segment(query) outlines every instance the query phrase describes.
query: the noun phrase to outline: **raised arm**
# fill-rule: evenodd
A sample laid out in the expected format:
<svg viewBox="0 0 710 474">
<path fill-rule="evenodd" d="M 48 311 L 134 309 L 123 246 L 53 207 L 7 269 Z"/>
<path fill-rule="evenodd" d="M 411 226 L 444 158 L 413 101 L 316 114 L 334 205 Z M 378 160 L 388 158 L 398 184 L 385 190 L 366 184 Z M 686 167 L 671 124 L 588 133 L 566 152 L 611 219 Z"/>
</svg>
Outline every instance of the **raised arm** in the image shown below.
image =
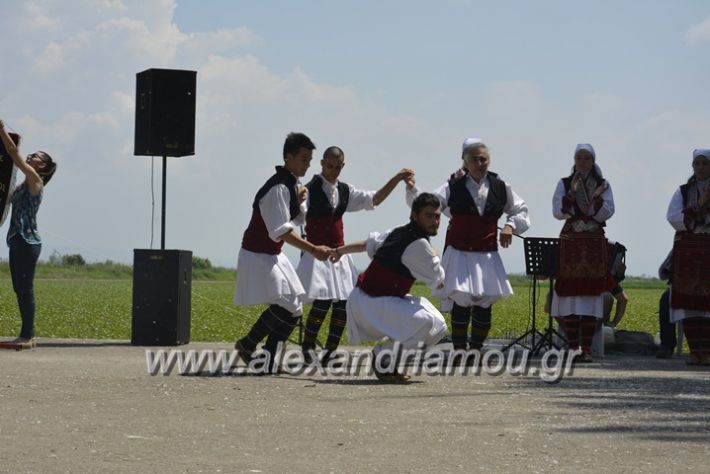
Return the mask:
<svg viewBox="0 0 710 474">
<path fill-rule="evenodd" d="M 434 194 L 439 199 L 441 212 L 450 218 L 450 212 L 448 207 L 449 191 L 448 181 L 430 193 Z M 407 181 L 407 185 L 405 195 L 405 201 L 407 206 L 411 208 L 413 201 L 423 192 L 417 187 L 413 177 Z"/>
<path fill-rule="evenodd" d="M 373 202 L 374 206 L 378 205 L 386 199 L 395 188 L 400 181 L 406 181 L 410 179 L 414 175 L 414 171 L 406 168 L 401 170 L 396 174 L 380 189 L 376 192 L 373 198 Z"/>
<path fill-rule="evenodd" d="M 26 177 L 28 188 L 31 195 L 37 195 L 41 192 L 43 184 L 42 178 L 38 174 L 35 169 L 30 166 L 21 156 L 18 148 L 5 129 L 4 122 L 0 119 L 0 139 L 1 139 L 5 149 L 17 167 Z"/>
</svg>

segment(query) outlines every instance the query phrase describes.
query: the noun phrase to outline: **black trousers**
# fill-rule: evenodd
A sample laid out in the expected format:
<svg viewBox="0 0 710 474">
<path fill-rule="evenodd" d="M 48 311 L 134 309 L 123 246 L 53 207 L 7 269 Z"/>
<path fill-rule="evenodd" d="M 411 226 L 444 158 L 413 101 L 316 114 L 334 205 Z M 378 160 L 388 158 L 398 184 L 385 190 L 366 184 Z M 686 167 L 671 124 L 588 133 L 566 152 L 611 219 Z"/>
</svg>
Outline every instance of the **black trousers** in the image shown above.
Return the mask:
<svg viewBox="0 0 710 474">
<path fill-rule="evenodd" d="M 670 288 L 667 288 L 662 295 L 659 302 L 659 324 L 661 344 L 662 347 L 671 351 L 672 353 L 675 349 L 677 344 L 676 333 L 676 324 L 670 322 Z"/>
</svg>

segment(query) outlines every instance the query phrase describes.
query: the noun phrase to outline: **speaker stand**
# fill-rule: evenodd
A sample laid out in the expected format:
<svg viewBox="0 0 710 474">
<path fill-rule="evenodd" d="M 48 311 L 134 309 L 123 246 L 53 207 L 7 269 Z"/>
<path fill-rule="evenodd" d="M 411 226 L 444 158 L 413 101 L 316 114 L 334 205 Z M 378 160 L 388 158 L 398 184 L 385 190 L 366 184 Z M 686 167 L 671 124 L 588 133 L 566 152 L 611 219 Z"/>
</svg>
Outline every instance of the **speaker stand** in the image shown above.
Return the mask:
<svg viewBox="0 0 710 474">
<path fill-rule="evenodd" d="M 165 250 L 165 238 L 166 216 L 166 176 L 167 158 L 164 154 L 162 164 L 162 186 L 161 225 L 161 250 Z"/>
</svg>

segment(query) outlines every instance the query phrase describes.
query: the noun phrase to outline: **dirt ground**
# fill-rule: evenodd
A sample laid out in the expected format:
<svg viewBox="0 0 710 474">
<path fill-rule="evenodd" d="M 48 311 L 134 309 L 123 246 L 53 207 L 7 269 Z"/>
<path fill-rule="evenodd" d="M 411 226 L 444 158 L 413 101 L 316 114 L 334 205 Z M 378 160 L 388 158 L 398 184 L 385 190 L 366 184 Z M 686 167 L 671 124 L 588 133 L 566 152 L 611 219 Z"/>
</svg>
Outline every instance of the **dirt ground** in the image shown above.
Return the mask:
<svg viewBox="0 0 710 474">
<path fill-rule="evenodd" d="M 661 361 L 651 357 L 610 356 L 576 369 L 573 374 L 552 385 L 537 377 L 508 375 L 416 376 L 409 385 L 383 385 L 371 377 L 304 375 L 254 376 L 232 375 L 148 375 L 144 348 L 133 347 L 124 341 L 43 340 L 34 351 L 0 351 L 0 472 L 264 472 L 636 472 L 707 472 L 710 458 L 710 368 L 687 367 L 681 357 Z M 229 344 L 194 343 L 179 349 L 231 349 Z"/>
</svg>

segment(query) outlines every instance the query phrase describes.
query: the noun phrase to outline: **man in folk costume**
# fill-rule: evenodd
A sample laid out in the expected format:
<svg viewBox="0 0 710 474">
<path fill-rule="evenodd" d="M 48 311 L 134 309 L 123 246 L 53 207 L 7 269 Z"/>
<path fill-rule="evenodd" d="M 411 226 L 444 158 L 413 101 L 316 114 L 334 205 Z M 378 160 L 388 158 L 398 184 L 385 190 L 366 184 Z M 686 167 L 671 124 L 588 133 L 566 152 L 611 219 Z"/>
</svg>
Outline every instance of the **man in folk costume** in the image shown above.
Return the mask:
<svg viewBox="0 0 710 474">
<path fill-rule="evenodd" d="M 577 360 L 584 362 L 592 362 L 591 349 L 592 341 L 598 325 L 596 320 L 604 318 L 604 294 L 616 286 L 609 268 L 609 246 L 604 233 L 605 222 L 614 214 L 614 202 L 611 187 L 603 177 L 601 170 L 595 162 L 596 154 L 591 144 L 577 144 L 574 156 L 574 165 L 570 176 L 559 180 L 552 201 L 554 218 L 565 221 L 560 237 L 559 274 L 556 281 L 551 306 L 551 313 L 561 324 L 571 351 L 581 347 L 582 352 Z"/>
<path fill-rule="evenodd" d="M 433 291 L 433 296 L 441 298 L 443 311 L 451 311 L 453 349 L 481 349 L 491 328 L 492 306 L 498 300 L 511 296 L 513 292 L 498 251 L 497 224 L 500 217 L 506 213 L 506 221 L 499 238 L 502 247 L 507 248 L 511 243 L 513 234 L 520 235 L 530 227 L 527 205 L 512 189 L 510 185 L 488 170 L 490 159 L 489 148 L 479 138 L 468 138 L 463 143 L 462 150 L 463 168 L 433 193 L 440 199 L 442 212 L 450 218 L 442 264 L 446 274 L 444 287 Z M 421 191 L 413 186 L 406 191 L 408 205 Z M 468 336 L 469 323 L 471 328 Z"/>
<path fill-rule="evenodd" d="M 444 272 L 437 253 L 430 243 L 428 238 L 437 234 L 440 218 L 439 202 L 435 195 L 423 193 L 414 200 L 408 224 L 383 233 L 372 232 L 367 240 L 346 245 L 335 250 L 337 256 L 355 252 L 367 252 L 372 261 L 365 271 L 359 275 L 356 286 L 349 296 L 346 306 L 349 317 L 348 334 L 350 342 L 357 344 L 365 340 L 376 341 L 386 337 L 386 341 L 376 345 L 373 351 L 375 359 L 380 351 L 393 348 L 396 341 L 400 343 L 402 349 L 414 349 L 422 342 L 425 347 L 437 344 L 447 333 L 446 322 L 442 315 L 426 298 L 414 296 L 408 293 L 416 279 L 423 280 L 431 289 L 441 287 L 444 281 Z M 409 378 L 395 370 L 385 373 L 375 370 L 376 377 L 382 381 L 402 382 Z"/>
<path fill-rule="evenodd" d="M 333 248 L 344 245 L 344 233 L 342 217 L 345 212 L 353 212 L 363 210 L 371 210 L 386 199 L 399 182 L 413 175 L 412 170 L 404 169 L 395 175 L 378 191 L 364 191 L 338 180 L 340 174 L 345 164 L 345 154 L 338 146 L 331 146 L 325 150 L 321 163 L 322 169 L 320 175 L 315 175 L 306 186 L 308 193 L 308 210 L 306 216 L 306 240 L 317 245 L 325 245 Z M 314 303 L 307 319 L 302 347 L 305 359 L 310 360 L 320 328 L 332 304 L 333 309 L 323 357 L 327 358 L 337 349 L 346 324 L 346 301 L 356 282 L 357 274 L 352 258 L 348 255 L 336 262 L 328 260 L 322 261 L 316 260 L 312 254 L 304 253 L 297 268 L 297 273 L 305 289 L 305 301 Z"/>
<path fill-rule="evenodd" d="M 690 353 L 688 363 L 692 365 L 710 365 L 710 149 L 696 149 L 693 153 L 693 176 L 676 190 L 669 204 L 667 212 L 667 220 L 676 231 L 672 260 L 672 271 L 670 305 L 670 322 L 683 321 L 683 329 L 688 342 Z"/>
<path fill-rule="evenodd" d="M 267 338 L 264 348 L 270 355 L 270 366 L 273 365 L 275 353 L 279 343 L 287 339 L 302 313 L 302 307 L 305 291 L 291 263 L 281 251 L 284 241 L 320 260 L 328 258 L 331 249 L 322 245 L 315 245 L 301 238 L 294 230 L 302 223 L 305 216 L 306 189 L 299 185 L 298 178 L 303 177 L 310 165 L 315 144 L 303 133 L 290 133 L 284 142 L 283 153 L 284 166 L 276 166 L 276 172 L 258 191 L 253 202 L 251 220 L 244 234 L 238 258 L 238 271 L 234 303 L 239 306 L 269 304 L 247 334 L 236 342 L 235 347 L 244 361 L 249 363 L 258 343 Z"/>
</svg>

